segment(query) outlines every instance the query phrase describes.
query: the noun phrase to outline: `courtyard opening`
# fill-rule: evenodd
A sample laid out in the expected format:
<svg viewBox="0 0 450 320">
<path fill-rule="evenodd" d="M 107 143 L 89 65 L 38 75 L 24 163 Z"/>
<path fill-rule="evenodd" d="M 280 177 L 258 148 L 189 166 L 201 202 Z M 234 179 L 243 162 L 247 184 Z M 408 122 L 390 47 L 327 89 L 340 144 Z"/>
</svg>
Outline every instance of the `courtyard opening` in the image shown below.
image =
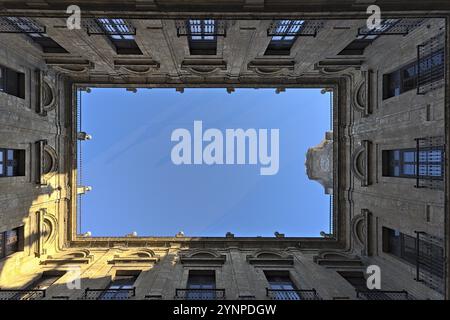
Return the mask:
<svg viewBox="0 0 450 320">
<path fill-rule="evenodd" d="M 318 146 L 332 129 L 331 94 L 320 89 L 290 88 L 280 92 L 273 88 L 237 88 L 231 94 L 224 88 L 185 88 L 182 93 L 172 88 L 140 88 L 132 91 L 121 88 L 92 88 L 89 93 L 83 91 L 79 93 L 78 130 L 93 137 L 78 142 L 78 186 L 93 187 L 79 196 L 77 216 L 79 234 L 89 232 L 94 236 L 173 236 L 178 233 L 193 237 L 224 237 L 228 231 L 238 237 L 273 236 L 275 232 L 290 237 L 319 237 L 321 232 L 330 233 L 331 202 L 332 192 L 308 177 L 305 163 L 308 149 Z"/>
</svg>

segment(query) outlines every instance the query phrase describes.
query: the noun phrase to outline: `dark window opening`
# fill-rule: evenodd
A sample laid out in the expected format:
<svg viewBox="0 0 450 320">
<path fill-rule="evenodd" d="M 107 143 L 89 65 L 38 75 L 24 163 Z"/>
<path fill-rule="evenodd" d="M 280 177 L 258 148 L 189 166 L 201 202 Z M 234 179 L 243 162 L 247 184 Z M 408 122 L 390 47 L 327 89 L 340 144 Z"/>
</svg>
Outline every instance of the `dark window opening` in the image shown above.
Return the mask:
<svg viewBox="0 0 450 320">
<path fill-rule="evenodd" d="M 217 53 L 216 20 L 198 20 L 192 19 L 187 21 L 188 38 L 189 49 L 191 55 L 216 55 Z"/>
<path fill-rule="evenodd" d="M 273 35 L 264 55 L 290 55 L 290 51 L 304 24 L 304 20 L 281 20 L 277 22 L 277 26 L 275 30 L 275 35 Z"/>
<path fill-rule="evenodd" d="M 349 283 L 358 291 L 366 291 L 368 290 L 367 285 L 367 281 L 365 277 L 363 272 L 359 271 L 339 271 L 338 273 Z"/>
<path fill-rule="evenodd" d="M 6 17 L 10 23 L 15 25 L 18 29 L 22 31 L 31 39 L 39 45 L 42 49 L 44 53 L 67 53 L 69 52 L 62 47 L 45 33 L 41 32 L 33 32 L 33 27 L 34 23 L 29 18 L 21 17 Z"/>
<path fill-rule="evenodd" d="M 186 299 L 193 300 L 212 300 L 216 299 L 216 293 L 215 291 L 216 287 L 215 270 L 191 270 L 190 269 L 186 288 L 189 290 L 186 293 Z"/>
<path fill-rule="evenodd" d="M 357 39 L 353 41 L 344 48 L 338 55 L 363 55 L 365 50 L 374 40 L 375 39 L 367 39 L 368 35 L 363 39 Z"/>
<path fill-rule="evenodd" d="M 55 283 L 58 279 L 62 277 L 65 273 L 64 271 L 58 272 L 52 271 L 48 271 L 50 272 L 44 272 L 41 276 L 40 278 L 39 278 L 26 288 L 28 290 L 45 290 Z"/>
<path fill-rule="evenodd" d="M 8 256 L 20 251 L 23 251 L 23 244 L 24 246 L 23 240 L 24 236 L 23 234 L 24 230 L 22 225 L 22 227 L 17 228 L 3 232 L 0 232 L 0 259 Z"/>
<path fill-rule="evenodd" d="M 416 149 L 383 150 L 382 155 L 382 164 L 383 176 L 410 178 L 417 178 L 417 167 L 419 177 L 424 177 L 443 178 L 443 147 L 434 147 L 432 148 L 427 148 L 421 149 L 418 154 Z"/>
<path fill-rule="evenodd" d="M 0 92 L 2 92 L 24 99 L 25 97 L 25 74 L 20 72 L 15 71 L 6 67 L 0 66 Z"/>
<path fill-rule="evenodd" d="M 130 29 L 123 19 L 117 19 L 99 18 L 101 19 L 96 19 L 97 23 L 100 27 L 105 33 L 108 37 L 108 38 L 114 46 L 117 54 L 132 55 L 141 55 L 143 54 L 136 42 L 135 38 Z"/>
<path fill-rule="evenodd" d="M 23 176 L 25 175 L 25 150 L 21 150 L 9 149 L 0 148 L 0 177 L 4 177 Z"/>
</svg>

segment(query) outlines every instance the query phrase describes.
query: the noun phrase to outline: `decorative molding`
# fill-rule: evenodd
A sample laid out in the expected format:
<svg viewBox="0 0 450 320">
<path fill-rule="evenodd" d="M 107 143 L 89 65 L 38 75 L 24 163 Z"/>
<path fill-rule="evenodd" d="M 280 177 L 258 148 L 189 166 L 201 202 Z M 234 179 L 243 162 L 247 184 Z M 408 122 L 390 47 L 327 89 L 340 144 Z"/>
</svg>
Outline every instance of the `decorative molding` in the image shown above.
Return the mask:
<svg viewBox="0 0 450 320">
<path fill-rule="evenodd" d="M 249 264 L 256 266 L 292 266 L 294 263 L 294 259 L 293 255 L 290 255 L 283 252 L 279 252 L 270 250 L 261 250 L 256 252 L 252 255 L 247 255 L 246 259 Z"/>
<path fill-rule="evenodd" d="M 77 74 L 83 74 L 94 68 L 94 64 L 87 60 L 79 59 L 57 58 L 50 58 L 46 59 L 45 58 L 45 62 L 48 66 L 52 66 L 56 70 L 64 73 Z"/>
<path fill-rule="evenodd" d="M 131 73 L 137 75 L 144 75 L 152 72 L 160 68 L 160 64 L 152 59 L 121 59 L 119 60 L 114 60 L 114 68 L 117 70 L 122 70 L 128 73 Z"/>
<path fill-rule="evenodd" d="M 355 241 L 355 246 L 360 249 L 361 255 L 365 256 L 369 256 L 373 253 L 371 253 L 370 239 L 371 239 L 370 226 L 371 212 L 367 209 L 361 209 L 361 213 L 353 217 L 351 221 L 351 229 L 352 237 Z"/>
<path fill-rule="evenodd" d="M 188 265 L 193 266 L 191 265 L 208 266 L 220 266 L 224 264 L 226 260 L 226 256 L 218 253 L 212 250 L 202 249 L 198 249 L 200 250 L 195 250 L 187 254 L 180 255 L 180 262 L 184 265 Z"/>
<path fill-rule="evenodd" d="M 314 68 L 324 75 L 336 76 L 346 72 L 350 70 L 360 70 L 362 65 L 364 61 L 363 59 L 328 59 L 319 62 L 315 64 Z"/>
<path fill-rule="evenodd" d="M 316 256 L 314 256 L 313 261 L 319 265 L 323 266 L 327 268 L 335 269 L 354 268 L 359 268 L 363 266 L 362 261 L 357 257 L 343 252 L 337 251 L 322 251 Z"/>
<path fill-rule="evenodd" d="M 362 77 L 361 81 L 355 86 L 353 93 L 353 105 L 356 110 L 362 113 L 363 116 L 365 117 L 369 116 L 372 112 L 371 97 L 371 86 L 372 70 L 365 71 L 361 71 Z"/>
<path fill-rule="evenodd" d="M 181 69 L 189 71 L 195 74 L 202 75 L 208 75 L 222 70 L 223 71 L 227 70 L 227 64 L 225 60 L 219 59 L 184 59 L 181 64 Z"/>
<path fill-rule="evenodd" d="M 83 264 L 87 264 L 91 263 L 93 259 L 93 255 L 91 255 L 89 250 L 85 249 L 81 249 L 73 252 L 68 252 L 61 255 L 55 257 L 49 254 L 46 259 L 40 262 L 41 265 L 66 265 Z"/>
<path fill-rule="evenodd" d="M 143 248 L 144 249 L 132 250 L 133 251 L 124 250 L 123 253 L 116 255 L 112 259 L 108 261 L 109 264 L 120 265 L 128 265 L 132 264 L 134 265 L 138 264 L 153 265 L 161 259 L 152 250 Z"/>
<path fill-rule="evenodd" d="M 58 167 L 58 157 L 55 149 L 48 145 L 47 140 L 40 140 L 35 143 L 36 149 L 36 159 L 37 157 L 36 166 L 36 183 L 42 186 L 47 185 L 48 181 L 51 177 L 55 175 Z"/>
<path fill-rule="evenodd" d="M 351 170 L 357 179 L 358 178 L 361 182 L 361 186 L 365 187 L 372 184 L 370 177 L 370 165 L 371 145 L 371 141 L 367 140 L 362 140 L 360 147 L 356 148 L 352 155 L 351 162 Z"/>
<path fill-rule="evenodd" d="M 285 60 L 263 59 L 258 60 L 254 60 L 248 63 L 247 69 L 255 72 L 260 75 L 264 76 L 271 75 L 275 75 L 280 73 L 284 71 L 293 72 L 295 67 L 295 60 Z"/>
</svg>

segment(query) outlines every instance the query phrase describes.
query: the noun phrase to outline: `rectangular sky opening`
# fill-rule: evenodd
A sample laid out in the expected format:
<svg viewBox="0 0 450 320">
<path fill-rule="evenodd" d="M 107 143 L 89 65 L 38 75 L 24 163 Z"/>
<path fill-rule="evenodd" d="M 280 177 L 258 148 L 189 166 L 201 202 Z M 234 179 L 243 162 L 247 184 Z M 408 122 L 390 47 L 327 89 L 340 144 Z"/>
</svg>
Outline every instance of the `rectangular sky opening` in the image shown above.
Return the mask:
<svg viewBox="0 0 450 320">
<path fill-rule="evenodd" d="M 321 184 L 308 178 L 305 163 L 308 149 L 320 145 L 330 128 L 330 93 L 323 94 L 320 89 L 289 88 L 279 94 L 273 89 L 253 89 L 237 88 L 231 95 L 223 88 L 192 88 L 180 93 L 173 89 L 139 89 L 134 93 L 121 88 L 92 88 L 91 93 L 81 93 L 81 130 L 91 135 L 93 139 L 80 142 L 82 151 L 81 184 L 93 188 L 81 196 L 78 221 L 81 233 L 89 231 L 95 236 L 122 236 L 136 232 L 138 236 L 173 236 L 181 231 L 187 236 L 222 237 L 229 231 L 237 237 L 272 236 L 278 231 L 288 237 L 318 237 L 321 231 L 328 233 L 330 226 L 330 196 Z M 244 143 L 239 145 L 239 137 L 243 138 Z"/>
</svg>

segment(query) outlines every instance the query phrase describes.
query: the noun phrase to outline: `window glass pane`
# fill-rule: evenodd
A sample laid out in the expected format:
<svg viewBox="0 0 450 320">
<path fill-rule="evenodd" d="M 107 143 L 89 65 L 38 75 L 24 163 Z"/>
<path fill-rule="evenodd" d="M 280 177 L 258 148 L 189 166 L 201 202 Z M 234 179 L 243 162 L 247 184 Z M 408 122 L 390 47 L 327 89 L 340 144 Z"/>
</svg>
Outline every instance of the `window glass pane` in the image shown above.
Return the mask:
<svg viewBox="0 0 450 320">
<path fill-rule="evenodd" d="M 7 160 L 13 160 L 14 158 L 14 151 L 12 150 L 7 150 Z"/>
<path fill-rule="evenodd" d="M 6 169 L 6 176 L 11 177 L 13 176 L 13 167 L 11 166 L 7 166 Z"/>
<path fill-rule="evenodd" d="M 15 230 L 7 231 L 6 234 L 5 245 L 5 249 L 6 255 L 10 255 L 11 254 L 18 251 L 18 234 L 17 229 L 13 229 Z"/>
<path fill-rule="evenodd" d="M 4 167 L 3 163 L 0 163 L 0 175 L 3 175 L 4 173 Z"/>
<path fill-rule="evenodd" d="M 404 164 L 403 167 L 403 174 L 408 175 L 415 175 L 416 173 L 416 165 L 414 164 Z"/>
<path fill-rule="evenodd" d="M 416 153 L 413 151 L 405 151 L 407 152 L 403 152 L 403 160 L 406 162 L 415 162 L 416 160 L 416 155 L 415 157 Z"/>
</svg>

